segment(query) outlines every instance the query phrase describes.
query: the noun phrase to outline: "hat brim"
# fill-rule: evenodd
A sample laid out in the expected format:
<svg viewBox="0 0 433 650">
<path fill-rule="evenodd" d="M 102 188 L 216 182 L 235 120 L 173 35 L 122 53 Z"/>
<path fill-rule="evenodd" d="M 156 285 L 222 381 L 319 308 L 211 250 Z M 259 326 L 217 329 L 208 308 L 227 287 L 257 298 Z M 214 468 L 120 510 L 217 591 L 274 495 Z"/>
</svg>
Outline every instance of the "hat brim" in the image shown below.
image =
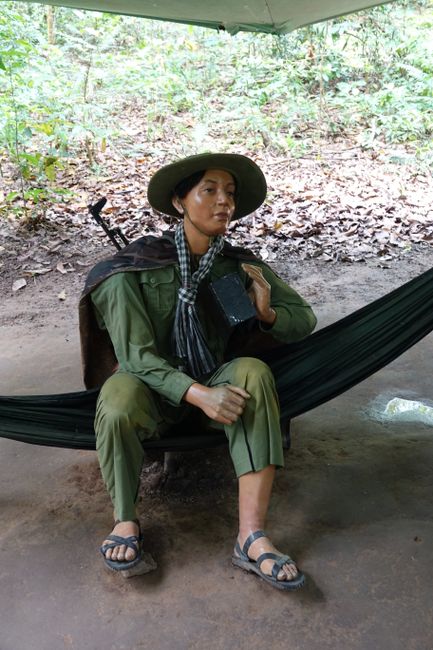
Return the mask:
<svg viewBox="0 0 433 650">
<path fill-rule="evenodd" d="M 267 190 L 266 179 L 257 164 L 248 157 L 238 154 L 205 153 L 188 157 L 163 167 L 154 174 L 148 185 L 148 201 L 154 209 L 165 214 L 180 218 L 181 216 L 172 203 L 174 189 L 182 180 L 199 171 L 205 171 L 209 169 L 217 169 L 229 172 L 236 181 L 235 211 L 231 220 L 238 219 L 254 212 L 265 201 Z"/>
</svg>

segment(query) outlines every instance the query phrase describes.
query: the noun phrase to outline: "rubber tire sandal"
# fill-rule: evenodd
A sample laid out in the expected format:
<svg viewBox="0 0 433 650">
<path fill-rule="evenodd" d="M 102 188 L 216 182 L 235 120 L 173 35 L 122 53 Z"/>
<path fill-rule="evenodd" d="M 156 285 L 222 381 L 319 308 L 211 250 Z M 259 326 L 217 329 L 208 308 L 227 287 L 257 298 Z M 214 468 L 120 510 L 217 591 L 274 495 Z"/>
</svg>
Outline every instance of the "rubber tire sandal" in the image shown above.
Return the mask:
<svg viewBox="0 0 433 650">
<path fill-rule="evenodd" d="M 304 586 L 305 582 L 305 577 L 303 573 L 298 570 L 298 574 L 295 578 L 288 580 L 278 580 L 277 576 L 281 569 L 286 564 L 291 564 L 296 566 L 295 562 L 287 555 L 279 555 L 275 553 L 269 552 L 261 554 L 256 560 L 252 560 L 248 555 L 248 551 L 251 545 L 255 540 L 267 536 L 263 531 L 259 530 L 252 533 L 246 540 L 242 549 L 237 541 L 235 548 L 235 552 L 232 557 L 232 562 L 234 566 L 241 568 L 246 571 L 254 573 L 277 589 L 289 591 L 294 591 Z M 269 559 L 274 560 L 274 565 L 272 571 L 272 575 L 268 575 L 263 572 L 260 567 L 263 561 Z"/>
<path fill-rule="evenodd" d="M 111 542 L 107 544 L 103 544 L 100 548 L 100 551 L 103 556 L 106 566 L 113 571 L 126 571 L 131 569 L 137 565 L 142 559 L 142 537 L 140 525 L 138 520 L 134 520 L 134 523 L 138 524 L 139 532 L 138 536 L 134 535 L 125 537 L 111 534 L 105 538 Z M 113 560 L 106 558 L 106 551 L 125 544 L 126 547 L 130 548 L 136 552 L 136 557 L 129 561 L 121 560 Z M 120 521 L 116 521 L 114 525 L 115 527 Z"/>
</svg>

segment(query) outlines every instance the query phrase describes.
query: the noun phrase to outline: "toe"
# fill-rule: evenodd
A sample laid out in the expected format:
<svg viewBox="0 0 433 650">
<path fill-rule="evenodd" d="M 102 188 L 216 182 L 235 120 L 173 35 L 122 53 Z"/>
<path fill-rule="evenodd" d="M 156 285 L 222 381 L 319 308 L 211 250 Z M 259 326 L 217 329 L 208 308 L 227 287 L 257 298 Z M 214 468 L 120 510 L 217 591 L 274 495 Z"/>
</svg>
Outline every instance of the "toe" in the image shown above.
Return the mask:
<svg viewBox="0 0 433 650">
<path fill-rule="evenodd" d="M 294 564 L 285 564 L 283 568 L 285 574 L 289 580 L 291 579 L 296 578 L 298 572 Z"/>
<path fill-rule="evenodd" d="M 105 551 L 104 556 L 107 559 L 111 559 L 113 550 L 112 548 L 109 548 Z M 102 544 L 101 549 L 106 545 L 111 543 L 110 540 L 104 540 L 104 542 Z"/>
<path fill-rule="evenodd" d="M 277 576 L 278 581 L 279 580 L 287 580 L 289 581 L 294 579 L 297 577 L 298 573 L 296 566 L 294 564 L 290 563 L 291 564 L 286 564 L 282 567 Z"/>
<path fill-rule="evenodd" d="M 125 555 L 125 559 L 126 561 L 130 561 L 134 560 L 136 556 L 136 552 L 132 549 L 127 547 Z"/>
<path fill-rule="evenodd" d="M 123 561 L 125 560 L 126 550 L 127 547 L 124 545 L 120 545 L 122 546 L 117 547 L 117 555 L 116 559 L 119 561 Z"/>
</svg>

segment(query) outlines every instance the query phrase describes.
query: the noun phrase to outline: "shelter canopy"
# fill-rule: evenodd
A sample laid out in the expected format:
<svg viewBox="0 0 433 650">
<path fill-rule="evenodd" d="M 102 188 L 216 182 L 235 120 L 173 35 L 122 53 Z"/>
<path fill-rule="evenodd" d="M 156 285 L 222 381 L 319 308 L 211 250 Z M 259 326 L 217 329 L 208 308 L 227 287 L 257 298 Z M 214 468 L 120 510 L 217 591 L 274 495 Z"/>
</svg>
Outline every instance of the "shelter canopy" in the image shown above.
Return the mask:
<svg viewBox="0 0 433 650">
<path fill-rule="evenodd" d="M 239 31 L 246 31 L 283 34 L 300 27 L 386 3 L 382 1 L 368 0 L 219 0 L 215 2 L 205 2 L 201 0 L 54 0 L 48 1 L 44 0 L 42 4 L 46 4 L 136 16 L 140 17 L 184 23 L 225 30 L 233 34 Z M 27 0 L 33 2 L 39 0 Z"/>
</svg>

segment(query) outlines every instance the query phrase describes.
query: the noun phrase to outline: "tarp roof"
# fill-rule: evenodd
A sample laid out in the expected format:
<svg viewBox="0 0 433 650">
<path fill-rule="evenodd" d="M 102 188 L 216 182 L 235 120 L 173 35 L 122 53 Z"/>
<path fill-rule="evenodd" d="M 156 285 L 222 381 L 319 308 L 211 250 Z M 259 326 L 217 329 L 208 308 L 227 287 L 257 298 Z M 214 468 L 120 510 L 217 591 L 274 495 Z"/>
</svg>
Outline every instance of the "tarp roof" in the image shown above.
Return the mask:
<svg viewBox="0 0 433 650">
<path fill-rule="evenodd" d="M 185 23 L 219 29 L 224 29 L 231 33 L 247 31 L 283 34 L 300 27 L 389 2 L 393 0 L 378 1 L 372 0 L 216 0 L 208 2 L 201 0 L 56 0 L 49 1 L 43 0 L 43 4 L 47 4 L 136 16 L 154 19 Z"/>
</svg>

